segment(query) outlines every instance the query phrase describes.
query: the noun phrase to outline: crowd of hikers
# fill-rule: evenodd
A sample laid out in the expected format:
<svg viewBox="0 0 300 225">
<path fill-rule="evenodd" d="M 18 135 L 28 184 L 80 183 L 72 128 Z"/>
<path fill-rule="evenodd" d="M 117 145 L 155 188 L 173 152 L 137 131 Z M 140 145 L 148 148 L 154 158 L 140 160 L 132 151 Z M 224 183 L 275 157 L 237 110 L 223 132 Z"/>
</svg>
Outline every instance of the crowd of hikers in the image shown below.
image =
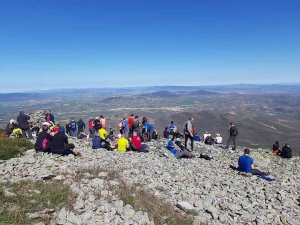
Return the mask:
<svg viewBox="0 0 300 225">
<path fill-rule="evenodd" d="M 127 118 L 121 119 L 118 125 L 118 134 L 115 136 L 115 130 L 107 126 L 105 117 L 102 115 L 94 118 L 90 118 L 87 126 L 81 118 L 77 121 L 73 118 L 63 126 L 56 124 L 54 115 L 49 110 L 45 112 L 44 122 L 40 126 L 33 126 L 30 122 L 30 116 L 21 111 L 16 120 L 11 119 L 7 125 L 6 130 L 8 136 L 13 136 L 17 138 L 24 138 L 33 139 L 33 132 L 36 136 L 35 147 L 35 151 L 64 155 L 71 155 L 80 156 L 80 152 L 75 148 L 74 144 L 69 144 L 68 137 L 86 140 L 91 139 L 92 149 L 105 149 L 110 151 L 115 150 L 122 152 L 132 151 L 144 153 L 149 152 L 147 141 L 156 140 L 160 138 L 152 123 L 150 123 L 146 117 L 142 117 L 141 123 L 139 116 L 132 114 Z M 184 124 L 184 128 L 182 133 L 180 133 L 174 121 L 170 122 L 163 132 L 163 138 L 168 139 L 166 147 L 177 159 L 182 158 L 191 158 L 195 156 L 193 154 L 195 141 L 202 141 L 207 145 L 217 145 L 221 147 L 223 139 L 220 134 L 216 134 L 214 138 L 210 133 L 206 132 L 200 137 L 195 131 L 194 122 L 194 118 L 190 117 Z M 247 173 L 251 173 L 255 175 L 264 176 L 269 175 L 253 167 L 254 161 L 250 156 L 250 149 L 244 149 L 244 155 L 239 158 L 238 163 L 238 167 L 231 166 L 231 168 Z M 239 133 L 237 127 L 230 121 L 228 131 L 229 137 L 224 148 L 228 149 L 232 144 L 232 150 L 236 150 L 237 145 L 236 140 Z M 273 147 L 273 153 L 284 158 L 292 158 L 292 151 L 288 143 L 281 148 L 277 140 Z M 209 157 L 201 154 L 200 158 L 209 159 L 213 159 Z M 85 131 L 88 130 L 88 135 Z"/>
</svg>

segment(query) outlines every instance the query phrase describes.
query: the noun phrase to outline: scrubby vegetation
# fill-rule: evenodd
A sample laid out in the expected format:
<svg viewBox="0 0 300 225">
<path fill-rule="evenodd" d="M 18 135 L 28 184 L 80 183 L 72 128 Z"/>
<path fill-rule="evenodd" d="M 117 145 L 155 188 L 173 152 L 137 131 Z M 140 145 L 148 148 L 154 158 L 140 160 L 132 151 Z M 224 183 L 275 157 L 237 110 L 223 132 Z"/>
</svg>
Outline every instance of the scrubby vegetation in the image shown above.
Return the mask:
<svg viewBox="0 0 300 225">
<path fill-rule="evenodd" d="M 46 222 L 51 217 L 51 213 L 57 211 L 63 207 L 70 208 L 73 203 L 75 196 L 72 192 L 69 187 L 65 185 L 60 181 L 39 181 L 37 182 L 25 182 L 9 184 L 0 184 L 0 224 L 29 224 L 41 221 Z M 45 215 L 40 217 L 37 220 L 34 216 L 30 216 L 30 214 L 40 212 L 44 210 Z"/>
<path fill-rule="evenodd" d="M 5 138 L 1 138 L 0 141 L 0 159 L 5 160 L 15 157 L 19 155 L 26 150 L 34 148 L 34 145 L 29 141 L 25 139 L 21 138 L 15 139 Z"/>
</svg>

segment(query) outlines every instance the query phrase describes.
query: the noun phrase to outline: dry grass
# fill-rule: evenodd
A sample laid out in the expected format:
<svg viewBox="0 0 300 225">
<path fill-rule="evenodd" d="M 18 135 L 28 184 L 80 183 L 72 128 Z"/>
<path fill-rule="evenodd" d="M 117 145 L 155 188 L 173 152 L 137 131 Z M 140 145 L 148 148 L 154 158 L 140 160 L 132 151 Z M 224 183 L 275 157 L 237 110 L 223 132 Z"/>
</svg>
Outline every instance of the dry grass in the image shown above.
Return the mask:
<svg viewBox="0 0 300 225">
<path fill-rule="evenodd" d="M 131 186 L 127 185 L 122 179 L 119 171 L 114 169 L 97 167 L 97 168 L 83 169 L 77 170 L 75 179 L 78 181 L 83 178 L 93 179 L 97 177 L 100 172 L 106 172 L 107 176 L 100 178 L 108 182 L 105 184 L 109 186 L 108 181 L 114 180 L 120 183 L 119 187 L 109 187 L 106 189 L 113 191 L 114 194 L 118 195 L 121 200 L 126 204 L 131 205 L 135 211 L 142 211 L 147 212 L 150 218 L 158 225 L 185 225 L 193 223 L 193 218 L 192 213 L 188 214 L 183 214 L 180 212 L 175 210 L 175 207 L 169 203 L 167 203 L 153 194 L 146 190 L 135 185 Z M 100 192 L 95 194 L 98 198 L 102 198 Z M 89 177 L 85 176 L 89 175 Z"/>
<path fill-rule="evenodd" d="M 143 211 L 147 212 L 150 218 L 158 225 L 185 225 L 193 223 L 193 219 L 192 215 L 183 214 L 175 211 L 174 207 L 169 203 L 167 203 L 163 200 L 157 197 L 153 194 L 146 190 L 142 188 L 140 188 L 129 186 L 124 183 L 123 182 L 118 191 L 119 196 L 124 203 L 130 205 L 137 211 Z"/>
<path fill-rule="evenodd" d="M 60 181 L 39 181 L 37 182 L 25 182 L 9 184 L 3 185 L 5 184 L 0 184 L 0 224 L 30 224 L 34 222 L 46 222 L 44 218 L 39 218 L 34 220 L 28 218 L 27 214 L 41 211 L 46 208 L 53 209 L 57 211 L 61 209 L 62 207 L 71 208 L 74 202 L 76 197 L 69 187 L 65 185 Z M 7 191 L 12 194 L 7 195 Z"/>
</svg>

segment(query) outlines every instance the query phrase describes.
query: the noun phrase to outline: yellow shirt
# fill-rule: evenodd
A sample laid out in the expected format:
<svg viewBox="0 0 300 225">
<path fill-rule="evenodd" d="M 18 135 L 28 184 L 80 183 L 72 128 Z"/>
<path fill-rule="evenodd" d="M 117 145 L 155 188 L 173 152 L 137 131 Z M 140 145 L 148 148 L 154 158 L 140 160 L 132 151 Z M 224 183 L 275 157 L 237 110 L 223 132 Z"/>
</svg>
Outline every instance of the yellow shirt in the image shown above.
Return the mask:
<svg viewBox="0 0 300 225">
<path fill-rule="evenodd" d="M 15 128 L 12 133 L 13 136 L 17 137 L 21 137 L 22 135 L 22 129 L 18 128 Z"/>
<path fill-rule="evenodd" d="M 118 147 L 118 151 L 122 152 L 126 152 L 126 147 L 127 147 L 129 143 L 127 139 L 123 137 L 119 139 L 117 143 Z"/>
<path fill-rule="evenodd" d="M 108 135 L 108 132 L 103 128 L 102 127 L 99 131 L 100 138 L 104 140 L 105 140 Z"/>
</svg>

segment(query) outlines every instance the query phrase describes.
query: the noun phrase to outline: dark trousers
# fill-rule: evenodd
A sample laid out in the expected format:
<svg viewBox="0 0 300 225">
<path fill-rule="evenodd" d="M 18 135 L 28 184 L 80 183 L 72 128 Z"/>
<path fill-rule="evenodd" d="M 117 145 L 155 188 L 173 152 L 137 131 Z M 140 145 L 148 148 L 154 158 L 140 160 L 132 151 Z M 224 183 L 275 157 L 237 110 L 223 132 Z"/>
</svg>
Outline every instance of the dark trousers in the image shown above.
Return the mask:
<svg viewBox="0 0 300 225">
<path fill-rule="evenodd" d="M 236 147 L 236 136 L 230 136 L 228 139 L 227 143 L 225 148 L 228 148 L 232 141 L 234 147 L 233 148 L 235 151 Z"/>
<path fill-rule="evenodd" d="M 94 138 L 95 133 L 95 129 L 93 128 L 89 128 L 90 134 L 90 138 Z"/>
<path fill-rule="evenodd" d="M 27 137 L 29 139 L 33 139 L 32 134 L 30 128 L 26 129 L 24 130 L 23 128 L 22 130 L 22 137 L 25 138 Z"/>
<path fill-rule="evenodd" d="M 251 172 L 249 172 L 253 175 L 262 176 L 267 176 L 267 174 L 257 169 L 251 169 Z"/>
<path fill-rule="evenodd" d="M 188 139 L 190 139 L 191 145 L 191 149 L 193 152 L 193 145 L 194 141 L 193 137 L 189 134 L 185 134 L 185 148 L 186 150 L 187 146 Z"/>
</svg>

